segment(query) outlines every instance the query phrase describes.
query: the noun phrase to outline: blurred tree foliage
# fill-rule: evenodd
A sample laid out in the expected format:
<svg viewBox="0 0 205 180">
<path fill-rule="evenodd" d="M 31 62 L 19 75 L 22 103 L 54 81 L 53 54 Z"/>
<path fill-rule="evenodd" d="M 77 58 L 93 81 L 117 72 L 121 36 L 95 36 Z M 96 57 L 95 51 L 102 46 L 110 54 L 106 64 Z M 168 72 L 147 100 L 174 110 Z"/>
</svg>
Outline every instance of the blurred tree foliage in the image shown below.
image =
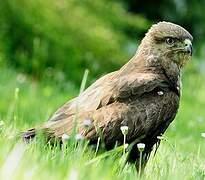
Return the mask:
<svg viewBox="0 0 205 180">
<path fill-rule="evenodd" d="M 0 50 L 3 54 L 8 64 L 17 68 L 38 78 L 44 76 L 57 77 L 63 79 L 68 78 L 80 83 L 85 68 L 89 68 L 93 77 L 107 71 L 113 70 L 128 59 L 134 52 L 136 48 L 136 39 L 144 33 L 149 26 L 149 22 L 144 17 L 127 12 L 123 7 L 122 3 L 106 0 L 0 0 Z"/>
<path fill-rule="evenodd" d="M 129 59 L 133 54 L 137 47 L 137 40 L 140 40 L 151 24 L 153 22 L 164 20 L 175 22 L 183 26 L 193 34 L 197 46 L 204 45 L 205 33 L 205 0 L 201 0 L 197 1 L 193 0 L 173 0 L 154 0 L 91 0 L 0 0 L 0 65 L 3 65 L 3 60 L 8 64 L 22 71 L 30 74 L 37 78 L 48 76 L 54 79 L 58 79 L 62 80 L 67 79 L 77 82 L 81 80 L 83 73 L 86 68 L 90 69 L 92 77 L 114 70 Z M 196 49 L 202 49 L 201 53 L 205 56 L 203 48 Z"/>
<path fill-rule="evenodd" d="M 194 41 L 199 45 L 204 44 L 205 36 L 205 0 L 197 0 L 199 1 L 193 0 L 154 0 L 156 1 L 150 0 L 115 0 L 119 2 L 123 2 L 127 10 L 133 13 L 140 14 L 147 18 L 148 19 L 155 22 L 162 21 L 162 20 L 174 22 L 181 25 L 190 31 L 194 37 Z"/>
</svg>

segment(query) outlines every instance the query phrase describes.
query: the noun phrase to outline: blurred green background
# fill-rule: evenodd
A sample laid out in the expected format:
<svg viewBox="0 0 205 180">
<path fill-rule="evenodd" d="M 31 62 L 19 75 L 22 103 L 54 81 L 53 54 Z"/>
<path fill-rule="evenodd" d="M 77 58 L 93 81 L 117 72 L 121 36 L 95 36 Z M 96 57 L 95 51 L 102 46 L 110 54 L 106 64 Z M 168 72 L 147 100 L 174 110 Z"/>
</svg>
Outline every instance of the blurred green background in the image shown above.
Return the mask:
<svg viewBox="0 0 205 180">
<path fill-rule="evenodd" d="M 119 68 L 133 56 L 142 38 L 152 24 L 162 20 L 174 22 L 186 28 L 194 37 L 194 53 L 193 58 L 185 68 L 182 77 L 183 87 L 180 108 L 176 118 L 165 134 L 167 140 L 162 142 L 156 157 L 152 158 L 146 169 L 147 179 L 183 179 L 205 179 L 205 169 L 204 165 L 205 159 L 205 140 L 201 135 L 205 130 L 205 23 L 205 0 L 154 0 L 36 0 L 0 0 L 0 148 L 0 167 L 7 163 L 6 159 L 13 148 L 14 141 L 7 141 L 18 133 L 31 127 L 36 126 L 47 120 L 58 107 L 79 93 L 80 85 L 85 69 L 89 69 L 87 86 L 100 76 Z M 126 171 L 116 173 L 121 167 L 116 159 L 106 159 L 87 168 L 82 161 L 82 157 L 87 157 L 86 161 L 94 158 L 85 154 L 76 160 L 76 155 L 80 152 L 72 150 L 66 157 L 66 161 L 61 156 L 61 150 L 56 157 L 51 149 L 37 148 L 34 143 L 18 165 L 19 169 L 14 172 L 21 179 L 28 179 L 26 173 L 33 172 L 28 178 L 35 179 L 68 179 L 74 168 L 78 170 L 80 179 L 133 179 L 137 177 L 135 170 L 128 167 Z"/>
<path fill-rule="evenodd" d="M 119 68 L 133 56 L 140 42 L 144 35 L 153 23 L 164 20 L 173 22 L 179 24 L 188 30 L 194 36 L 194 56 L 192 61 L 186 66 L 183 77 L 183 83 L 188 85 L 184 89 L 192 92 L 184 97 L 186 98 L 199 99 L 204 103 L 205 100 L 202 88 L 205 78 L 205 10 L 205 0 L 197 1 L 192 0 L 188 1 L 182 0 L 177 1 L 167 0 L 158 0 L 154 1 L 148 0 L 72 0 L 7 0 L 0 0 L 0 68 L 1 72 L 0 83 L 1 100 L 0 104 L 1 116 L 3 119 L 13 99 L 14 88 L 19 88 L 23 98 L 21 99 L 22 109 L 28 112 L 22 115 L 21 119 L 26 116 L 30 117 L 20 122 L 24 123 L 38 123 L 38 121 L 46 120 L 54 110 L 68 99 L 76 95 L 78 92 L 85 69 L 90 69 L 87 85 L 102 75 Z M 31 116 L 28 110 L 29 103 L 36 114 Z M 38 109 L 40 99 L 42 104 L 49 104 L 44 108 Z M 50 114 L 43 117 L 35 118 L 41 114 L 46 114 Z M 197 94 L 197 89 L 201 92 Z M 37 98 L 30 99 L 32 96 Z"/>
<path fill-rule="evenodd" d="M 28 112 L 22 115 L 21 119 L 26 116 L 30 117 L 20 122 L 25 123 L 38 123 L 38 121 L 46 120 L 53 111 L 71 97 L 75 96 L 78 92 L 85 68 L 90 70 L 87 86 L 97 78 L 109 72 L 117 69 L 129 60 L 134 54 L 141 40 L 148 29 L 152 24 L 162 20 L 169 21 L 179 24 L 191 32 L 194 38 L 194 56 L 192 60 L 185 69 L 182 83 L 187 84 L 186 91 L 190 93 L 185 96 L 186 100 L 191 98 L 194 100 L 199 99 L 204 103 L 204 94 L 202 88 L 205 78 L 205 10 L 205 0 L 197 1 L 192 0 L 188 1 L 182 0 L 178 1 L 164 0 L 150 1 L 152 0 L 75 0 L 15 0 L 0 0 L 0 68 L 1 72 L 0 83 L 1 100 L 0 104 L 1 116 L 3 118 L 8 114 L 7 110 L 13 100 L 13 94 L 16 88 L 20 88 L 21 94 L 26 97 L 21 99 L 22 109 Z M 34 115 L 29 115 L 29 104 L 36 114 Z M 45 108 L 38 109 L 41 100 L 41 104 L 46 103 Z M 44 114 L 44 117 L 35 118 L 40 114 Z M 32 100 L 29 98 L 37 96 Z M 45 115 L 47 111 L 49 115 Z"/>
<path fill-rule="evenodd" d="M 62 81 L 67 80 L 79 85 L 83 75 L 83 73 L 86 68 L 90 70 L 90 79 L 119 68 L 124 63 L 134 54 L 140 41 L 144 34 L 153 22 L 164 20 L 178 23 L 190 31 L 194 37 L 195 54 L 200 58 L 205 56 L 204 48 L 205 30 L 205 0 L 197 1 L 193 0 L 189 1 L 182 0 L 176 1 L 166 0 L 159 0 L 155 1 L 147 0 L 142 1 L 138 0 L 43 0 L 11 0 L 0 0 L 0 47 L 1 65 L 6 65 L 15 69 L 19 72 L 28 74 L 35 79 L 50 78 L 56 81 Z M 204 67 L 203 62 L 200 62 L 200 68 Z M 202 69 L 195 69 L 198 71 Z"/>
</svg>

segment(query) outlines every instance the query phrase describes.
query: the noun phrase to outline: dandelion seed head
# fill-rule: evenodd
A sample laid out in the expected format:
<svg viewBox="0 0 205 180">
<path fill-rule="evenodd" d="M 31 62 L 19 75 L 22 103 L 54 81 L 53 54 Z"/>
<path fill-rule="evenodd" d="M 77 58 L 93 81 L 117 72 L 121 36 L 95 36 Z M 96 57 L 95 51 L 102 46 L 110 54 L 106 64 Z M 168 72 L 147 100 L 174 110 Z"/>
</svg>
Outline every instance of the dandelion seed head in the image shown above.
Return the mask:
<svg viewBox="0 0 205 180">
<path fill-rule="evenodd" d="M 83 122 L 83 126 L 88 127 L 90 127 L 92 123 L 93 122 L 89 119 L 85 119 Z"/>
<path fill-rule="evenodd" d="M 144 151 L 145 145 L 144 143 L 139 143 L 138 142 L 137 147 L 139 151 Z"/>
<path fill-rule="evenodd" d="M 205 133 L 201 133 L 201 135 L 204 139 L 205 137 Z"/>
<path fill-rule="evenodd" d="M 26 76 L 23 74 L 18 74 L 16 79 L 17 79 L 18 82 L 22 84 L 25 83 L 26 79 Z"/>
<path fill-rule="evenodd" d="M 63 134 L 62 137 L 62 141 L 65 142 L 69 140 L 70 138 L 70 136 L 66 134 Z"/>
<path fill-rule="evenodd" d="M 85 139 L 84 138 L 84 136 L 80 134 L 76 134 L 75 137 L 75 138 L 77 141 Z"/>
<path fill-rule="evenodd" d="M 122 132 L 123 136 L 124 135 L 128 134 L 128 126 L 121 126 L 120 128 Z"/>
</svg>

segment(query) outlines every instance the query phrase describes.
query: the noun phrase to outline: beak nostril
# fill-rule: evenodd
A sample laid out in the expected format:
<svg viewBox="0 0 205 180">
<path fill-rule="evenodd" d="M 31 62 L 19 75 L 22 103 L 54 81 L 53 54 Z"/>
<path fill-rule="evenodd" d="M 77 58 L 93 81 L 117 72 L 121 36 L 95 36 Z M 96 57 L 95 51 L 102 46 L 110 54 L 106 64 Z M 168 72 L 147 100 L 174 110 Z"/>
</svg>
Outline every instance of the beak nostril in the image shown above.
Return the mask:
<svg viewBox="0 0 205 180">
<path fill-rule="evenodd" d="M 188 43 L 187 43 L 184 45 L 187 47 L 192 45 Z"/>
</svg>

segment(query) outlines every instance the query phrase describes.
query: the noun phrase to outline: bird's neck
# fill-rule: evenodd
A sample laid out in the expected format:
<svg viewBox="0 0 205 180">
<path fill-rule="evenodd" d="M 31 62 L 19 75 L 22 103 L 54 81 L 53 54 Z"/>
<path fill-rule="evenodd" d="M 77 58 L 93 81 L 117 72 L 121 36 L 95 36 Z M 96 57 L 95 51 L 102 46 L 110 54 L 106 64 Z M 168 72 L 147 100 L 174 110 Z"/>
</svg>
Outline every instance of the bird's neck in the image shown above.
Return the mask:
<svg viewBox="0 0 205 180">
<path fill-rule="evenodd" d="M 171 83 L 172 87 L 176 89 L 177 92 L 178 90 L 178 94 L 180 94 L 181 84 L 181 71 L 179 66 L 170 58 L 168 58 L 162 57 L 161 64 L 162 67 L 165 75 L 169 81 Z"/>
<path fill-rule="evenodd" d="M 180 94 L 180 87 L 181 81 L 180 77 L 181 75 L 179 66 L 169 57 L 170 58 L 164 57 L 159 55 L 159 53 L 152 51 L 154 50 L 149 50 L 145 51 L 145 50 L 142 51 L 138 50 L 131 60 L 121 68 L 121 72 L 126 74 L 134 71 L 136 72 L 151 73 L 149 72 L 154 73 L 161 74 L 165 75 L 171 86 L 177 90 Z"/>
</svg>

